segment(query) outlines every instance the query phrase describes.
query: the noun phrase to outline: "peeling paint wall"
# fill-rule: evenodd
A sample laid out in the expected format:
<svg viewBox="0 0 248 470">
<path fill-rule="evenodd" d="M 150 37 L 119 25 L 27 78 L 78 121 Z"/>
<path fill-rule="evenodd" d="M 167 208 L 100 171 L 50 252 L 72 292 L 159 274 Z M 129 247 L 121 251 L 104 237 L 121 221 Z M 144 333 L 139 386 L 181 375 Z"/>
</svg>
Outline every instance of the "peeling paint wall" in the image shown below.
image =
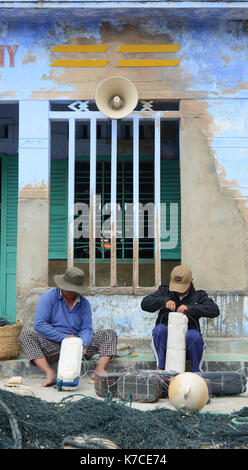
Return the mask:
<svg viewBox="0 0 248 470">
<path fill-rule="evenodd" d="M 245 137 L 234 138 L 231 144 L 231 137 L 223 138 L 219 137 L 220 131 L 217 126 L 213 112 L 213 102 L 209 100 L 188 100 L 181 105 L 185 107 L 185 116 L 182 120 L 181 127 L 181 190 L 182 212 L 182 257 L 183 263 L 191 265 L 197 287 L 208 289 L 246 289 L 248 281 L 247 256 L 247 210 L 242 191 L 246 190 L 247 184 L 244 170 L 248 164 L 243 158 L 243 150 L 240 144 Z M 229 113 L 224 114 L 220 126 L 225 126 L 225 118 L 229 123 L 232 130 L 230 134 L 235 132 L 234 128 L 235 116 L 241 121 L 246 118 L 244 113 L 239 119 L 237 114 L 231 111 L 241 100 L 230 100 Z M 233 188 L 233 181 L 229 180 L 226 174 L 230 170 L 236 179 L 235 192 Z M 240 135 L 245 136 L 246 131 L 244 122 L 239 128 Z M 222 112 L 222 104 L 221 99 L 218 103 L 218 111 Z M 223 169 L 223 159 L 226 164 L 225 173 Z M 218 171 L 221 164 L 222 171 L 221 176 Z M 231 171 L 232 166 L 236 168 L 235 172 Z"/>
<path fill-rule="evenodd" d="M 15 55 L 14 67 L 9 67 L 7 60 L 1 70 L 2 85 L 0 99 L 94 99 L 96 87 L 100 80 L 114 74 L 129 77 L 137 86 L 140 98 L 186 98 L 247 97 L 247 21 L 215 18 L 194 18 L 189 11 L 187 15 L 169 20 L 166 11 L 153 9 L 143 9 L 142 13 L 126 9 L 109 11 L 99 10 L 94 11 L 85 9 L 82 16 L 82 10 L 75 18 L 75 9 L 71 13 L 71 17 L 60 17 L 59 13 L 50 13 L 49 18 L 29 17 L 28 10 L 26 21 L 22 19 L 9 20 L 3 17 L 0 26 L 0 42 L 4 47 L 18 45 Z M 117 52 L 119 45 L 126 44 L 179 44 L 181 49 L 175 54 L 154 53 L 152 58 L 173 58 L 180 59 L 179 67 L 117 68 L 117 62 L 123 58 L 146 59 L 150 57 L 147 53 L 130 55 Z M 54 59 L 109 59 L 108 66 L 101 68 L 80 68 L 52 67 Z M 54 45 L 104 44 L 109 46 L 105 53 L 68 53 L 52 52 Z"/>
<path fill-rule="evenodd" d="M 248 289 L 248 221 L 247 206 L 248 188 L 247 155 L 247 121 L 248 69 L 247 65 L 248 23 L 246 19 L 218 15 L 218 10 L 209 18 L 195 12 L 168 14 L 165 10 L 143 8 L 139 10 L 120 9 L 114 10 L 71 10 L 71 17 L 62 10 L 38 17 L 28 12 L 25 19 L 19 17 L 9 20 L 6 11 L 0 23 L 0 44 L 4 47 L 18 45 L 11 66 L 6 59 L 0 70 L 1 89 L 0 100 L 77 100 L 94 99 L 97 85 L 105 78 L 114 75 L 127 77 L 136 85 L 140 99 L 179 99 L 181 118 L 180 152 L 182 208 L 182 261 L 192 266 L 196 287 L 215 290 Z M 34 234 L 36 222 L 23 207 L 44 207 L 44 222 L 48 215 L 48 186 L 47 167 L 47 152 L 45 159 L 42 147 L 42 129 L 33 144 L 28 124 L 32 114 L 19 124 L 27 131 L 19 145 L 21 168 L 20 187 L 19 260 L 22 252 L 28 255 L 29 240 L 20 224 L 28 223 Z M 110 310 L 113 325 L 123 334 L 146 334 L 151 328 L 151 320 L 138 310 L 140 299 L 115 296 L 111 299 L 99 296 L 92 299 L 98 324 L 106 324 Z M 181 61 L 177 67 L 117 68 L 118 59 L 131 57 L 117 51 L 121 44 L 181 44 L 177 54 L 163 54 L 163 58 L 177 58 Z M 29 278 L 28 289 L 48 284 L 48 269 L 46 256 L 48 245 L 47 230 L 43 221 L 39 235 L 39 245 L 46 261 L 37 268 L 31 262 L 26 264 L 27 270 L 24 277 L 19 262 L 20 296 L 24 294 L 24 285 Z M 222 324 L 228 324 L 225 304 L 232 305 L 227 296 L 221 303 L 225 320 L 221 325 L 215 324 L 213 331 L 205 326 L 207 334 L 246 334 L 244 310 L 247 306 L 239 307 L 239 327 L 235 326 L 235 315 L 231 318 L 232 325 L 225 330 Z M 86 58 L 93 59 L 107 58 L 110 62 L 103 68 L 52 67 L 55 58 L 69 58 L 76 59 Z M 105 44 L 109 46 L 105 54 L 91 53 L 87 54 L 51 52 L 54 45 Z M 147 53 L 132 54 L 131 59 L 148 59 Z M 33 149 L 34 160 L 25 160 L 28 148 Z M 124 315 L 122 309 L 127 300 L 131 313 Z M 161 53 L 153 53 L 153 59 L 161 58 Z M 41 126 L 48 123 L 41 120 Z"/>
<path fill-rule="evenodd" d="M 93 326 L 95 331 L 104 328 L 113 328 L 117 332 L 118 336 L 125 337 L 149 338 L 157 317 L 157 312 L 153 313 L 145 312 L 141 310 L 141 303 L 142 297 L 126 295 L 98 295 L 96 296 L 88 296 L 87 298 L 91 305 L 93 316 Z M 202 318 L 200 321 L 202 336 L 212 338 L 218 337 L 231 338 L 247 338 L 248 334 L 248 296 L 233 292 L 213 294 L 209 291 L 209 295 L 216 301 L 219 306 L 221 313 L 219 317 L 214 319 Z M 33 289 L 29 295 L 24 300 L 20 308 L 20 316 L 23 318 L 24 328 L 32 328 L 34 315 L 37 304 L 41 295 L 46 289 Z"/>
<path fill-rule="evenodd" d="M 88 299 L 92 307 L 94 323 L 94 328 L 97 329 L 105 327 L 114 328 L 117 332 L 119 336 L 125 336 L 150 337 L 153 328 L 157 317 L 157 313 L 150 313 L 142 311 L 140 305 L 141 297 L 121 296 L 117 296 L 108 297 L 104 296 L 92 297 L 91 295 Z M 228 295 L 218 295 L 212 296 L 220 308 L 221 313 L 220 317 L 211 320 L 202 318 L 200 321 L 202 334 L 207 337 L 248 337 L 248 331 L 247 323 L 248 317 L 248 297 L 246 296 L 231 293 Z"/>
<path fill-rule="evenodd" d="M 17 270 L 16 281 L 18 310 L 22 299 L 26 297 L 31 289 L 36 286 L 47 286 L 48 260 L 49 232 L 49 192 L 50 170 L 50 140 L 48 115 L 49 103 L 45 101 L 38 102 L 30 101 L 20 101 L 19 106 L 19 116 L 20 120 L 19 127 L 19 170 L 18 187 L 19 191 L 18 208 L 17 256 Z"/>
</svg>

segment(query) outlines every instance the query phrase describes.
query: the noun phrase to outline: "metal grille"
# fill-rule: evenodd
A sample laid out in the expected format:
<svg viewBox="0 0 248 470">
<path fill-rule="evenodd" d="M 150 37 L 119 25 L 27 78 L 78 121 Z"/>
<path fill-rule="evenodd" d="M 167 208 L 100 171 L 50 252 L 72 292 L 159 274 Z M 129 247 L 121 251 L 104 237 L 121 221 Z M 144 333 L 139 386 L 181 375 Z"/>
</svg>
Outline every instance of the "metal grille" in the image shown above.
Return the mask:
<svg viewBox="0 0 248 470">
<path fill-rule="evenodd" d="M 161 281 L 161 215 L 160 211 L 161 193 L 161 120 L 168 118 L 179 119 L 179 113 L 175 111 L 168 112 L 171 116 L 162 111 L 134 112 L 122 121 L 122 131 L 128 144 L 126 147 L 131 154 L 127 155 L 119 147 L 119 140 L 118 136 L 120 121 L 110 120 L 98 111 L 89 111 L 82 106 L 80 111 L 50 111 L 50 120 L 55 121 L 66 120 L 69 124 L 68 155 L 68 241 L 67 258 L 69 266 L 73 265 L 75 258 L 89 259 L 89 282 L 91 287 L 95 287 L 95 265 L 98 260 L 110 260 L 110 287 L 117 286 L 117 275 L 116 266 L 119 259 L 132 259 L 133 271 L 133 286 L 137 287 L 139 283 L 139 259 L 153 259 L 155 264 L 155 284 L 159 285 Z M 88 221 L 88 235 L 82 240 L 75 240 L 75 216 L 74 212 L 75 204 L 81 202 L 89 206 Z M 83 135 L 89 142 L 90 155 L 78 162 L 75 152 L 76 122 L 82 124 L 81 131 Z M 106 140 L 109 151 L 108 158 L 98 158 L 99 146 L 99 137 L 101 137 L 101 127 L 98 123 L 105 123 L 109 130 L 110 140 Z M 140 219 L 139 206 L 140 202 L 144 205 L 151 203 L 153 207 L 152 217 L 144 211 L 143 233 L 140 233 Z M 106 218 L 102 210 L 108 204 L 107 213 L 109 226 L 105 227 Z M 98 199 L 101 195 L 101 211 L 97 210 Z M 132 205 L 132 212 L 126 212 L 129 201 Z M 146 236 L 152 228 L 153 237 Z M 121 208 L 121 218 L 118 217 L 118 208 Z M 125 236 L 126 231 L 131 232 L 132 236 Z M 101 231 L 99 237 L 99 226 Z"/>
</svg>

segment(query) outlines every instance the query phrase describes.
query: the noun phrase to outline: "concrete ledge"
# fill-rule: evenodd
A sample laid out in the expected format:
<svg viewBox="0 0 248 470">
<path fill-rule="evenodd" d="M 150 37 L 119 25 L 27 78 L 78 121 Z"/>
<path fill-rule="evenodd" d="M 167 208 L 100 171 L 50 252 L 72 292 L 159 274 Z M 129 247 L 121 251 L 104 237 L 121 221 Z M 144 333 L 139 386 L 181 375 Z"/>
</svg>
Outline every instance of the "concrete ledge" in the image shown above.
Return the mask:
<svg viewBox="0 0 248 470">
<path fill-rule="evenodd" d="M 201 367 L 204 372 L 230 371 L 228 372 L 241 372 L 248 376 L 248 360 L 244 362 L 243 357 L 232 357 L 223 355 L 221 356 L 211 356 L 207 355 Z M 109 363 L 107 368 L 108 372 L 118 372 L 133 369 L 139 370 L 156 369 L 156 363 L 153 354 L 140 354 L 135 357 L 128 356 L 124 357 L 119 357 Z M 18 359 L 10 360 L 0 361 L 0 377 L 7 377 L 18 376 L 27 377 L 34 377 L 45 376 L 38 368 L 28 361 L 27 357 L 21 356 Z M 82 364 L 82 369 L 81 374 L 86 375 L 90 374 L 94 369 L 98 358 L 94 358 Z M 190 361 L 186 361 L 186 371 L 191 371 L 191 365 Z M 57 362 L 53 366 L 55 371 L 57 368 Z"/>
<path fill-rule="evenodd" d="M 233 356 L 236 355 L 241 355 L 245 357 L 248 362 L 248 337 L 227 337 L 223 338 L 219 337 L 212 338 L 208 337 L 204 339 L 206 346 L 205 354 L 229 354 Z"/>
<path fill-rule="evenodd" d="M 207 372 L 224 371 L 233 371 L 245 373 L 248 377 L 248 338 L 209 338 L 204 338 L 206 346 L 202 370 Z M 118 337 L 118 347 L 123 346 L 129 346 L 131 347 L 118 352 L 118 358 L 112 361 L 108 365 L 108 372 L 117 372 L 129 369 L 155 369 L 156 365 L 150 344 L 150 338 L 129 337 Z M 38 377 L 44 375 L 38 368 L 28 361 L 24 355 L 20 355 L 17 359 L 0 361 L 0 377 L 7 377 L 18 376 L 27 377 Z M 94 357 L 90 360 L 82 363 L 82 375 L 89 373 L 94 370 L 98 358 Z M 191 370 L 191 366 L 190 361 L 186 361 L 186 370 Z M 56 370 L 57 362 L 52 366 Z"/>
<path fill-rule="evenodd" d="M 223 355 L 227 357 L 229 354 L 231 357 L 238 356 L 243 358 L 241 359 L 248 362 L 248 337 L 203 337 L 206 347 L 205 352 L 205 356 L 214 355 L 223 356 Z M 118 345 L 124 344 L 128 345 L 129 344 L 133 346 L 133 353 L 147 353 L 151 351 L 150 338 L 133 337 L 129 337 L 118 336 Z"/>
</svg>

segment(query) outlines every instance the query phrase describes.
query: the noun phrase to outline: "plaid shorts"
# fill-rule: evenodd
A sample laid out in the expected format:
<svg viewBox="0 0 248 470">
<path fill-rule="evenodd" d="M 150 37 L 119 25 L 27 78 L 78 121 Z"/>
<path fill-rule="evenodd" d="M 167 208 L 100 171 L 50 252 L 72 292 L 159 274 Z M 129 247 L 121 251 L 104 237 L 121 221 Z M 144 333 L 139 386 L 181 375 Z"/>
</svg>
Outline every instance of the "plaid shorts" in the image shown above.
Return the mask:
<svg viewBox="0 0 248 470">
<path fill-rule="evenodd" d="M 21 349 L 30 361 L 36 359 L 45 357 L 49 363 L 57 362 L 59 358 L 61 343 L 49 340 L 32 330 L 25 330 L 20 334 L 19 341 Z M 83 356 L 86 360 L 96 354 L 100 356 L 111 356 L 112 359 L 117 356 L 117 335 L 115 331 L 110 329 L 103 330 L 100 330 L 94 333 L 91 343 L 87 350 L 87 354 Z"/>
</svg>

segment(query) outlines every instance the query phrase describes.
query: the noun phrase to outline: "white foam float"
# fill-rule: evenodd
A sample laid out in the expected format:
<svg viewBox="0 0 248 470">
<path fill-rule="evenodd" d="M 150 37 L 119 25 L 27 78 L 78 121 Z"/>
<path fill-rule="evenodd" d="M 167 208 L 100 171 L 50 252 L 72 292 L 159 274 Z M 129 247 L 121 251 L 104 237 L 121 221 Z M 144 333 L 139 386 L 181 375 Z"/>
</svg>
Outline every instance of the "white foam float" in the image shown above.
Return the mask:
<svg viewBox="0 0 248 470">
<path fill-rule="evenodd" d="M 190 372 L 186 372 L 176 375 L 171 381 L 168 390 L 168 395 L 169 399 L 173 406 L 177 409 L 195 409 L 199 410 L 203 408 L 206 404 L 208 400 L 209 396 L 208 388 L 205 380 L 198 375 L 194 373 Z"/>
</svg>

